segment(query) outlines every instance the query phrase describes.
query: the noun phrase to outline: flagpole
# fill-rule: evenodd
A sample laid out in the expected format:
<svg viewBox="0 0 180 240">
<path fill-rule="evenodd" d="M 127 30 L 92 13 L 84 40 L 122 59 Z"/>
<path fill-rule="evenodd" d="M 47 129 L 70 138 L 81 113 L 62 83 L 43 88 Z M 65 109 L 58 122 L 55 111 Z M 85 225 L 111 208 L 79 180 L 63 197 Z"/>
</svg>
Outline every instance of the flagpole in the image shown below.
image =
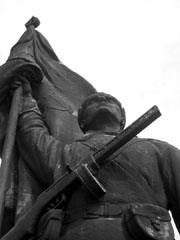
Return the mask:
<svg viewBox="0 0 180 240">
<path fill-rule="evenodd" d="M 20 103 L 22 92 L 22 86 L 19 86 L 14 92 L 10 109 L 6 132 L 3 149 L 2 156 L 2 160 L 0 170 L 0 237 L 2 236 L 3 232 L 2 226 L 3 224 L 4 213 L 6 196 L 8 178 L 13 149 L 15 140 L 16 130 L 19 112 Z M 40 23 L 39 19 L 33 16 L 25 25 L 27 29 L 31 27 L 35 28 L 39 26 L 41 24 Z"/>
<path fill-rule="evenodd" d="M 15 91 L 13 95 L 12 101 L 10 109 L 5 138 L 2 155 L 2 159 L 0 171 L 0 236 L 2 236 L 2 226 L 4 214 L 4 211 L 5 203 L 7 186 L 9 170 L 10 166 L 11 160 L 14 144 L 16 132 L 17 123 L 18 119 L 20 104 L 21 96 L 22 92 L 22 88 L 20 85 Z"/>
</svg>

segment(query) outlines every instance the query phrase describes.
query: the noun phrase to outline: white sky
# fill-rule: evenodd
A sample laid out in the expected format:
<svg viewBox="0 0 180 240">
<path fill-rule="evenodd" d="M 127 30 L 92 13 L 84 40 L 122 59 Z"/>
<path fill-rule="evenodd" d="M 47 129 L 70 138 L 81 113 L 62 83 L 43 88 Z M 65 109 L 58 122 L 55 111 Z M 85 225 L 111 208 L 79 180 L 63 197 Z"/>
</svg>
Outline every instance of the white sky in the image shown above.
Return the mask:
<svg viewBox="0 0 180 240">
<path fill-rule="evenodd" d="M 81 75 L 94 85 L 97 90 L 106 92 L 112 94 L 120 100 L 125 108 L 127 113 L 127 124 L 129 124 L 146 111 L 153 105 L 157 105 L 163 115 L 139 136 L 155 138 L 167 141 L 180 149 L 179 132 L 180 134 L 180 113 L 179 109 L 180 103 L 180 0 L 75 0 L 0 0 L 0 27 L 1 31 L 0 48 L 0 65 L 4 63 L 9 55 L 10 49 L 17 41 L 25 30 L 24 24 L 33 16 L 39 17 L 41 24 L 37 30 L 41 32 L 47 39 L 55 51 L 60 60 L 70 68 Z M 180 239 L 179 235 L 176 239 Z"/>
</svg>

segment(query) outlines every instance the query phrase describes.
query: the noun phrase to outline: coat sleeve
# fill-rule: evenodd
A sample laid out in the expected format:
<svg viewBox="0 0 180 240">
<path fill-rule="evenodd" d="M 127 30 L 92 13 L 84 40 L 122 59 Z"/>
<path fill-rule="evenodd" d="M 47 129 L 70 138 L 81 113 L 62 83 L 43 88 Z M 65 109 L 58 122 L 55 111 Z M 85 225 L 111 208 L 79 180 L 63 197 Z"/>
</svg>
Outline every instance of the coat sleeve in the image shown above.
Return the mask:
<svg viewBox="0 0 180 240">
<path fill-rule="evenodd" d="M 168 200 L 169 210 L 171 211 L 174 221 L 179 232 L 180 232 L 180 150 L 173 146 L 165 143 L 163 153 L 160 166 L 162 177 Z"/>
<path fill-rule="evenodd" d="M 29 98 L 24 101 L 23 110 L 21 113 L 18 124 L 17 139 L 19 150 L 21 155 L 26 162 L 32 172 L 41 183 L 45 186 L 50 185 L 54 180 L 54 173 L 58 168 L 59 173 L 64 171 L 63 164 L 62 155 L 63 147 L 61 141 L 57 140 L 52 136 L 50 134 L 47 127 L 46 127 L 41 114 L 39 110 L 36 102 L 33 98 Z"/>
</svg>

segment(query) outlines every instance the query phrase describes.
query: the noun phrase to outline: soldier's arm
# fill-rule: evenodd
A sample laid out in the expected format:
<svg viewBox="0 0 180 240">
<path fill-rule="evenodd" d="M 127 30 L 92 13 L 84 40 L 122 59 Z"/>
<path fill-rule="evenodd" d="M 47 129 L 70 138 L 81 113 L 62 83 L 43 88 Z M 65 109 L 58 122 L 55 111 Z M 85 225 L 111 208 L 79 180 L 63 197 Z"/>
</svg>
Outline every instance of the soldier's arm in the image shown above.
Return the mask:
<svg viewBox="0 0 180 240">
<path fill-rule="evenodd" d="M 62 146 L 61 142 L 57 140 L 49 134 L 49 132 L 43 121 L 43 119 L 36 102 L 35 99 L 32 98 L 30 84 L 29 86 L 29 82 L 23 83 L 23 91 L 22 106 L 18 122 L 17 139 L 20 152 L 23 158 L 26 162 L 32 171 L 36 176 L 43 184 L 47 185 L 51 184 L 54 180 L 54 169 L 58 167 L 61 172 L 61 168 L 60 157 L 62 153 Z"/>
<path fill-rule="evenodd" d="M 160 167 L 163 180 L 166 193 L 168 201 L 168 206 L 170 211 L 171 211 L 174 221 L 179 232 L 180 234 L 180 150 L 175 147 L 171 145 L 167 144 L 163 155 L 161 159 L 161 167 Z"/>
</svg>

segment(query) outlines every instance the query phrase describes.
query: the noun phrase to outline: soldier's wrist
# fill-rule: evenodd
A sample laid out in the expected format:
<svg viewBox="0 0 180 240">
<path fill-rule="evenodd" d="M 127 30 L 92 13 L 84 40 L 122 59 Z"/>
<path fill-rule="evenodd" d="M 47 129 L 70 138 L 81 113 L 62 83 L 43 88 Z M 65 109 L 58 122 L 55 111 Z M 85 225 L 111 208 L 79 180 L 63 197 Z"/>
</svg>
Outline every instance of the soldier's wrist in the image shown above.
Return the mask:
<svg viewBox="0 0 180 240">
<path fill-rule="evenodd" d="M 24 96 L 22 99 L 20 111 L 20 115 L 30 112 L 36 112 L 40 113 L 36 100 L 30 95 L 31 96 Z"/>
</svg>

